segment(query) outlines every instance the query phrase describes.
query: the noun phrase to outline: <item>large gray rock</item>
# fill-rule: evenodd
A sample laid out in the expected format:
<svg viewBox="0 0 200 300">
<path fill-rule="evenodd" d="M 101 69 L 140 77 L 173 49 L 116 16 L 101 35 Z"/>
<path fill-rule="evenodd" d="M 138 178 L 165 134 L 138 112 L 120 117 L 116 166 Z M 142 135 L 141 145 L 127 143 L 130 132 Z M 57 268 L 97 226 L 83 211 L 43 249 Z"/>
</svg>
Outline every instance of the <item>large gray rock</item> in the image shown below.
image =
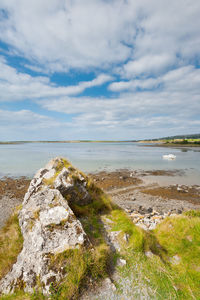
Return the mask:
<svg viewBox="0 0 200 300">
<path fill-rule="evenodd" d="M 77 201 L 81 204 L 87 203 L 91 199 L 86 188 L 87 184 L 86 178 L 64 160 L 59 157 L 50 161 L 44 169 L 39 170 L 31 182 L 28 190 L 24 198 L 23 206 L 19 214 L 19 222 L 24 239 L 23 248 L 11 270 L 0 282 L 0 293 L 8 293 L 12 292 L 17 288 L 22 288 L 28 292 L 33 292 L 33 289 L 39 284 L 45 294 L 49 293 L 50 286 L 51 282 L 58 282 L 62 279 L 63 275 L 62 269 L 60 270 L 51 269 L 51 256 L 56 254 L 61 253 L 69 249 L 77 248 L 87 243 L 88 239 L 79 220 L 77 220 L 66 199 Z"/>
</svg>

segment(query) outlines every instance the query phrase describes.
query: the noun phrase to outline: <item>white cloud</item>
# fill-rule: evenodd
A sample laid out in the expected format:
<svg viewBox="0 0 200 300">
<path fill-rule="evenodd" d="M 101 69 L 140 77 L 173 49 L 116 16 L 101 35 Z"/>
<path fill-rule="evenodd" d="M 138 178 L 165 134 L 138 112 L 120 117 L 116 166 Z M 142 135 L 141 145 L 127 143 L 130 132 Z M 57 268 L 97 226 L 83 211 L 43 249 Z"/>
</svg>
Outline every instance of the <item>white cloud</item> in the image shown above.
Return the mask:
<svg viewBox="0 0 200 300">
<path fill-rule="evenodd" d="M 0 121 L 1 135 L 1 139 L 6 141 L 11 140 L 37 140 L 41 139 L 45 140 L 49 139 L 50 141 L 52 138 L 56 140 L 59 139 L 69 139 L 74 137 L 71 135 L 71 131 L 74 125 L 69 122 L 62 122 L 59 120 L 52 117 L 47 116 L 37 113 L 25 109 L 16 111 L 4 110 L 0 109 Z"/>
<path fill-rule="evenodd" d="M 48 77 L 44 76 L 39 76 L 33 77 L 25 73 L 19 73 L 16 69 L 12 67 L 7 65 L 5 60 L 0 56 L 0 101 L 5 101 L 9 100 L 12 101 L 29 99 L 46 98 L 54 96 L 58 97 L 66 95 L 75 95 L 79 94 L 88 88 L 99 86 L 113 79 L 113 77 L 109 75 L 103 74 L 98 75 L 97 77 L 90 81 L 83 81 L 74 86 L 69 86 L 63 87 L 57 86 L 51 83 Z"/>
<path fill-rule="evenodd" d="M 164 70 L 169 67 L 172 66 L 175 61 L 174 57 L 167 54 L 161 54 L 157 55 L 147 55 L 142 57 L 137 60 L 133 60 L 124 65 L 122 71 L 122 76 L 130 78 L 131 77 L 136 77 L 137 75 L 146 74 L 146 75 L 159 73 L 159 72 Z"/>
<path fill-rule="evenodd" d="M 161 76 L 155 78 L 141 79 L 140 80 L 136 79 L 125 81 L 114 82 L 110 84 L 108 88 L 112 91 L 116 92 L 127 91 L 134 91 L 138 88 L 142 90 L 154 89 L 161 85 L 163 90 L 169 92 L 173 92 L 177 91 L 184 94 L 189 93 L 192 98 L 196 94 L 200 98 L 200 69 L 196 69 L 192 64 L 187 66 L 178 68 L 170 71 Z M 154 93 L 157 94 L 157 90 L 154 90 Z"/>
<path fill-rule="evenodd" d="M 43 65 L 45 69 L 67 71 L 71 68 L 105 68 L 130 59 L 130 63 L 126 64 L 127 72 L 144 72 L 144 63 L 149 71 L 153 71 L 155 62 L 155 72 L 169 64 L 173 63 L 176 57 L 176 63 L 186 63 L 195 57 L 199 61 L 199 53 L 200 37 L 199 33 L 200 23 L 200 3 L 195 0 L 188 1 L 176 0 L 170 0 L 166 2 L 158 0 L 147 1 L 115 0 L 108 1 L 100 0 L 77 0 L 73 1 L 61 0 L 36 0 L 32 1 L 20 0 L 2 0 L 0 6 L 7 14 L 6 18 L 2 13 L 0 24 L 0 39 L 12 46 L 16 53 L 23 55 L 31 61 Z"/>
<path fill-rule="evenodd" d="M 124 81 L 114 82 L 109 85 L 109 90 L 116 92 L 120 92 L 125 90 L 134 91 L 138 88 L 143 89 L 150 89 L 155 88 L 161 83 L 161 79 L 159 78 L 153 79 L 155 78 L 150 78 L 148 79 L 140 80 L 134 79 L 136 80 Z"/>
<path fill-rule="evenodd" d="M 58 70 L 66 70 L 72 67 L 78 68 L 93 67 L 105 65 L 125 59 L 130 54 L 130 49 L 122 42 L 127 42 L 132 38 L 134 27 L 130 32 L 127 25 L 135 19 L 135 13 L 132 9 L 128 12 L 122 1 L 100 1 L 94 0 L 84 1 L 68 1 L 46 0 L 42 2 L 38 0 L 31 1 L 19 0 L 17 3 L 11 0 L 1 1 L 2 8 L 8 11 L 8 19 L 4 19 L 0 24 L 0 38 L 10 44 L 21 53 L 30 59 L 31 58 L 42 64 L 47 64 L 49 69 Z"/>
<path fill-rule="evenodd" d="M 96 129 L 106 132 L 112 128 L 115 135 L 118 133 L 119 136 L 128 138 L 128 136 L 140 137 L 138 130 L 142 131 L 142 135 L 144 136 L 147 130 L 153 132 L 162 131 L 171 128 L 171 131 L 178 132 L 180 126 L 185 132 L 191 131 L 198 132 L 199 130 L 198 124 L 193 121 L 200 119 L 194 113 L 200 111 L 200 106 L 199 97 L 191 97 L 192 95 L 179 92 L 173 93 L 166 91 L 156 93 L 152 92 L 144 92 L 132 94 L 124 94 L 117 98 L 112 99 L 104 98 L 66 98 L 57 100 L 45 101 L 42 104 L 43 108 L 53 111 L 62 112 L 75 115 L 72 121 L 74 125 L 88 131 L 88 135 L 90 136 L 90 131 Z"/>
<path fill-rule="evenodd" d="M 60 126 L 60 123 L 47 116 L 41 115 L 33 112 L 29 110 L 12 111 L 4 110 L 0 110 L 0 124 L 1 128 L 3 127 L 7 127 L 7 126 L 15 128 L 16 124 L 18 126 L 16 127 L 23 129 L 36 130 L 44 128 L 50 128 Z"/>
<path fill-rule="evenodd" d="M 82 128 L 87 128 L 89 133 L 91 128 L 99 130 L 103 128 L 106 132 L 112 130 L 119 133 L 123 132 L 126 135 L 131 134 L 131 131 L 138 130 L 144 135 L 147 129 L 155 134 L 167 130 L 167 131 L 184 133 L 184 132 L 199 132 L 199 118 L 198 113 L 200 110 L 200 69 L 196 69 L 192 66 L 180 68 L 176 70 L 170 71 L 157 79 L 133 80 L 129 82 L 116 82 L 111 84 L 111 89 L 116 91 L 125 90 L 129 92 L 123 93 L 114 98 L 98 97 L 100 98 L 84 97 L 65 97 L 58 99 L 45 100 L 42 102 L 37 102 L 45 109 L 52 111 L 63 112 L 67 114 L 73 114 L 73 124 Z M 161 88 L 148 90 L 157 84 L 161 84 Z M 136 91 L 138 87 L 144 91 Z"/>
<path fill-rule="evenodd" d="M 44 74 L 45 72 L 46 71 L 42 68 L 36 65 L 24 64 L 24 67 L 37 73 L 41 73 Z"/>
</svg>

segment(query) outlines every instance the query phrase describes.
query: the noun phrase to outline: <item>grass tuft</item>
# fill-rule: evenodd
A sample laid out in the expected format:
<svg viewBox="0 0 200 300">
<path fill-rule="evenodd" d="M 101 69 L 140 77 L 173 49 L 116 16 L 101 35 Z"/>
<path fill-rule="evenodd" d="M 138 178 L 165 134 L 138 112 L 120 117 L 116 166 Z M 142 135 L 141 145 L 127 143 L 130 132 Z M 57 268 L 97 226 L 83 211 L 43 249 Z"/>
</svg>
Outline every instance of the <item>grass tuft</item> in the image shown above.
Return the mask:
<svg viewBox="0 0 200 300">
<path fill-rule="evenodd" d="M 132 221 L 122 209 L 116 208 L 111 213 L 111 220 L 114 222 L 112 227 L 112 231 L 121 231 L 123 234 L 127 234 L 129 237 L 128 247 L 125 243 L 125 246 L 123 240 L 121 237 L 120 241 L 122 245 L 131 251 L 142 251 L 144 247 L 144 231 L 138 227 L 135 226 Z"/>
<path fill-rule="evenodd" d="M 52 282 L 51 289 L 51 299 L 57 300 L 72 299 L 77 299 L 81 289 L 87 284 L 89 279 L 97 281 L 101 278 L 105 277 L 107 273 L 106 271 L 107 267 L 108 248 L 103 245 L 101 245 L 95 248 L 87 249 L 80 248 L 80 249 L 67 250 L 59 255 L 52 256 L 51 260 L 51 264 L 50 268 L 58 270 L 62 269 L 63 274 L 67 274 L 66 275 L 63 280 L 57 284 Z"/>
<path fill-rule="evenodd" d="M 7 274 L 11 268 L 14 263 L 16 262 L 18 254 L 21 252 L 23 245 L 23 238 L 21 233 L 19 224 L 18 219 L 18 214 L 17 212 L 9 218 L 6 224 L 0 231 L 0 278 L 1 278 Z"/>
<path fill-rule="evenodd" d="M 168 256 L 168 262 L 170 262 L 170 268 L 173 279 L 174 284 L 180 297 L 183 297 L 183 299 L 197 299 L 200 295 L 200 289 L 199 285 L 200 279 L 200 268 L 197 266 L 200 266 L 200 219 L 196 216 L 192 217 L 190 213 L 190 216 L 186 216 L 182 215 L 173 217 L 166 218 L 163 222 L 159 224 L 155 230 L 155 235 L 159 243 L 165 250 Z"/>
<path fill-rule="evenodd" d="M 184 215 L 190 217 L 200 217 L 200 211 L 198 210 L 190 210 L 185 212 L 184 211 Z"/>
</svg>

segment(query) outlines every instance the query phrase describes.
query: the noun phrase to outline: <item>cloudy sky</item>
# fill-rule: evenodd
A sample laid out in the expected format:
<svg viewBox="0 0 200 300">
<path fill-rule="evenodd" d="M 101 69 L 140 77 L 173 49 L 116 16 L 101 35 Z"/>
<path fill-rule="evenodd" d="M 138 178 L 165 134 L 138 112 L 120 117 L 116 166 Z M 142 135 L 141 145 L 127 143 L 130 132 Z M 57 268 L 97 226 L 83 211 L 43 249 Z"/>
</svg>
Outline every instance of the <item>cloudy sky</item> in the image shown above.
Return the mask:
<svg viewBox="0 0 200 300">
<path fill-rule="evenodd" d="M 195 0 L 43 0 L 0 0 L 0 140 L 30 140 L 113 139 L 117 140 L 151 138 L 179 134 L 200 133 L 200 2 Z"/>
</svg>

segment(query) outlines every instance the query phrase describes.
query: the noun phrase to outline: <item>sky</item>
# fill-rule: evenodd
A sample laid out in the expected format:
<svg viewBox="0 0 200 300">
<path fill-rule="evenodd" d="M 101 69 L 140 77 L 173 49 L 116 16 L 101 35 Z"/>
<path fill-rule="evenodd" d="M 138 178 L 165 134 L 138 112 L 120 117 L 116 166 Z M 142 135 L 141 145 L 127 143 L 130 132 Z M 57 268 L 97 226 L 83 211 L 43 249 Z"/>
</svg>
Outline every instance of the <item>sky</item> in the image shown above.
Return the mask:
<svg viewBox="0 0 200 300">
<path fill-rule="evenodd" d="M 193 0 L 43 0 L 0 0 L 0 141 L 17 140 L 129 140 L 153 138 L 181 134 L 200 133 L 200 1 Z"/>
</svg>

